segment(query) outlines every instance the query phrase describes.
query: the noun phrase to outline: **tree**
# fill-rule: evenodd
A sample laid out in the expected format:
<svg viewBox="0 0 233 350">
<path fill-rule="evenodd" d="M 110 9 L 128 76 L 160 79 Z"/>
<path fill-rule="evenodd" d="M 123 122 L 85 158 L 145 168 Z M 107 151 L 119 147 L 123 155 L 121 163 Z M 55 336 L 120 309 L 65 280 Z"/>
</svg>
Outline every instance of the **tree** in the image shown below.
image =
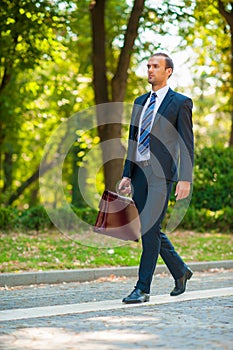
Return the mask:
<svg viewBox="0 0 233 350">
<path fill-rule="evenodd" d="M 196 54 L 193 60 L 194 73 L 197 77 L 195 83 L 195 87 L 199 87 L 201 91 L 201 97 L 197 102 L 197 106 L 202 100 L 205 104 L 205 99 L 212 95 L 213 103 L 211 110 L 215 109 L 215 119 L 218 120 L 224 115 L 225 120 L 230 117 L 231 121 L 230 130 L 230 136 L 228 139 L 228 145 L 232 147 L 233 137 L 233 61 L 232 57 L 233 51 L 233 6 L 232 2 L 224 0 L 205 1 L 197 0 L 191 1 L 187 0 L 186 5 L 192 8 L 189 19 L 186 24 L 180 28 L 180 33 L 184 40 L 184 46 L 192 45 L 193 50 Z M 203 89 L 203 82 L 206 87 Z M 213 87 L 215 91 L 213 94 Z"/>
<path fill-rule="evenodd" d="M 103 116 L 103 108 L 99 109 L 98 105 L 110 102 L 123 102 L 125 97 L 128 73 L 130 62 L 134 47 L 135 40 L 137 36 L 140 18 L 143 11 L 145 0 L 135 0 L 130 14 L 124 36 L 124 41 L 118 58 L 114 76 L 109 81 L 107 77 L 106 46 L 107 38 L 105 24 L 105 20 L 106 0 L 96 0 L 90 4 L 92 28 L 92 48 L 93 70 L 93 80 L 97 116 L 98 130 L 102 147 L 104 167 L 105 184 L 108 189 L 115 190 L 116 183 L 120 179 L 122 172 L 122 166 L 124 154 L 124 149 L 121 143 L 122 113 L 122 106 L 115 104 L 105 108 Z M 104 142 L 115 138 L 115 143 L 108 143 L 108 148 Z M 119 158 L 116 159 L 114 154 L 118 154 Z M 114 120 L 110 117 L 114 114 Z"/>
<path fill-rule="evenodd" d="M 122 107 L 119 103 L 105 107 L 104 114 L 102 105 L 111 102 L 120 102 L 124 101 L 126 93 L 126 88 L 130 81 L 128 74 L 132 64 L 132 59 L 134 59 L 134 65 L 146 57 L 147 58 L 156 50 L 161 47 L 159 41 L 152 42 L 149 36 L 155 33 L 160 34 L 167 34 L 168 29 L 167 25 L 171 20 L 179 25 L 179 23 L 186 20 L 189 15 L 189 11 L 181 5 L 175 5 L 166 0 L 157 6 L 145 6 L 145 0 L 133 0 L 131 10 L 125 2 L 120 6 L 118 1 L 113 1 L 97 0 L 91 2 L 90 6 L 92 27 L 92 49 L 93 81 L 95 96 L 95 102 L 97 105 L 97 117 L 99 135 L 102 145 L 105 181 L 105 185 L 109 189 L 115 190 L 116 183 L 120 179 L 122 172 L 122 161 L 125 151 L 120 141 L 122 124 Z M 113 31 L 116 26 L 115 17 L 113 17 L 113 9 L 115 8 L 114 14 L 120 9 L 118 32 L 112 39 L 109 34 Z M 114 65 L 111 71 L 109 69 L 109 58 L 112 58 Z M 108 144 L 107 148 L 104 141 L 114 139 L 114 142 Z M 145 40 L 144 35 L 145 30 L 148 34 L 148 39 Z M 107 27 L 108 22 L 107 18 L 110 18 L 111 27 Z M 109 17 L 109 11 L 110 7 L 112 12 Z M 112 50 L 112 55 L 107 53 Z M 119 156 L 115 159 L 116 152 Z M 114 113 L 114 121 L 111 117 Z M 101 105 L 100 110 L 98 106 Z"/>
<path fill-rule="evenodd" d="M 53 27 L 59 28 L 58 20 L 62 22 L 57 16 L 59 11 L 58 2 L 56 6 L 52 6 L 51 2 L 46 0 L 41 1 L 19 0 L 12 1 L 6 0 L 1 1 L 0 16 L 0 35 L 1 56 L 0 61 L 0 166 L 0 170 L 2 179 L 1 183 L 2 193 L 7 195 L 11 188 L 13 180 L 14 154 L 20 154 L 19 135 L 19 131 L 24 120 L 23 116 L 23 108 L 24 100 L 27 99 L 27 94 L 22 93 L 26 84 L 25 80 L 23 80 L 22 73 L 34 68 L 40 64 L 42 58 L 47 61 L 51 60 L 54 53 L 59 46 L 56 40 L 56 34 Z"/>
<path fill-rule="evenodd" d="M 187 6 L 172 4 L 167 0 L 157 7 L 147 7 L 145 0 L 124 1 L 110 0 L 69 0 L 65 1 L 31 0 L 3 0 L 0 9 L 0 41 L 1 49 L 0 72 L 0 172 L 2 179 L 0 183 L 1 198 L 6 204 L 19 203 L 25 195 L 25 203 L 35 203 L 37 190 L 38 171 L 43 149 L 51 133 L 60 122 L 67 119 L 76 112 L 96 104 L 98 127 L 101 145 L 110 140 L 107 147 L 103 147 L 103 160 L 106 187 L 113 190 L 122 173 L 122 167 L 125 150 L 121 142 L 122 132 L 126 132 L 126 126 L 122 124 L 123 101 L 132 101 L 135 96 L 145 92 L 146 82 L 143 78 L 136 76 L 135 69 L 139 62 L 150 56 L 153 51 L 159 48 L 166 49 L 157 39 L 146 38 L 145 33 L 172 34 L 174 27 L 182 29 L 186 44 L 192 40 L 198 52 L 198 66 L 203 68 L 202 83 L 206 83 L 205 77 L 211 75 L 222 95 L 229 97 L 230 84 L 229 74 L 230 40 L 229 27 L 224 18 L 218 15 L 217 0 L 209 4 L 206 11 L 206 2 L 186 0 Z M 76 142 L 65 162 L 64 181 L 67 192 L 72 188 L 72 202 L 77 205 L 80 201 L 80 195 L 76 186 L 77 171 L 83 156 L 82 145 L 86 144 L 84 138 L 80 144 Z M 224 10 L 232 15 L 230 5 L 225 2 Z M 195 39 L 201 37 L 202 46 L 200 50 Z M 212 96 L 208 100 L 208 106 L 212 105 L 216 98 Z M 203 93 L 201 102 L 206 105 L 206 95 Z M 229 113 L 229 103 L 227 103 L 225 112 Z M 210 75 L 205 69 L 211 67 Z M 93 79 L 93 91 L 90 83 Z M 91 132 L 87 137 L 93 138 Z"/>
<path fill-rule="evenodd" d="M 229 63 L 231 68 L 230 85 L 230 90 L 231 94 L 230 98 L 231 112 L 231 121 L 232 121 L 230 134 L 229 145 L 229 146 L 233 147 L 233 2 L 225 1 L 218 0 L 218 8 L 220 13 L 226 21 L 229 27 L 230 37 L 231 35 L 230 55 Z M 226 30 L 227 32 L 227 28 L 225 28 Z"/>
</svg>

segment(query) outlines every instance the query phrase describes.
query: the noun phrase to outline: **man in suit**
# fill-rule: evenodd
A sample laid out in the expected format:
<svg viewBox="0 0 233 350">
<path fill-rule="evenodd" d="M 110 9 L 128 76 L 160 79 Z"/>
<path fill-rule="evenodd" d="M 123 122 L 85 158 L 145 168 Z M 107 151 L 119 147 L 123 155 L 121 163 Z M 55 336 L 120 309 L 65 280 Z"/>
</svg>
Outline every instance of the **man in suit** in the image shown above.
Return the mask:
<svg viewBox="0 0 233 350">
<path fill-rule="evenodd" d="M 122 179 L 119 185 L 119 190 L 125 194 L 133 193 L 133 198 L 140 215 L 142 246 L 142 251 L 137 282 L 135 287 L 131 293 L 123 299 L 123 303 L 137 303 L 149 301 L 151 284 L 159 253 L 160 254 L 172 275 L 175 281 L 175 286 L 170 295 L 175 296 L 185 292 L 187 280 L 191 278 L 193 273 L 178 254 L 166 234 L 161 231 L 161 225 L 167 209 L 168 202 L 172 189 L 173 183 L 176 182 L 175 195 L 177 201 L 189 197 L 192 180 L 193 156 L 194 152 L 192 124 L 192 100 L 185 96 L 174 91 L 166 84 L 173 71 L 173 63 L 170 57 L 163 53 L 155 53 L 148 61 L 148 81 L 152 87 L 152 91 L 137 98 L 134 103 L 129 133 L 128 148 Z"/>
</svg>

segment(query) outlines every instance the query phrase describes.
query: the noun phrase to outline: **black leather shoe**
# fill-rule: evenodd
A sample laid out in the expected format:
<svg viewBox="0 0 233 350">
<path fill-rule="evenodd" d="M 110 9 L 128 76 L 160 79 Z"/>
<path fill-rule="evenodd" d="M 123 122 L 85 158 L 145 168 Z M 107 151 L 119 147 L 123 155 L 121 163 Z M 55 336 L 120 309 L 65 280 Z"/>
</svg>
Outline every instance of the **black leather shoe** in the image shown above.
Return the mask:
<svg viewBox="0 0 233 350">
<path fill-rule="evenodd" d="M 127 304 L 136 303 L 140 303 L 149 301 L 150 294 L 145 293 L 141 290 L 139 288 L 135 288 L 131 293 L 131 294 L 124 298 L 122 301 L 123 302 Z"/>
<path fill-rule="evenodd" d="M 176 296 L 181 294 L 185 292 L 187 280 L 188 280 L 192 277 L 193 273 L 190 269 L 188 267 L 185 273 L 180 279 L 176 280 L 175 281 L 175 288 L 171 291 L 170 295 L 172 296 Z"/>
</svg>

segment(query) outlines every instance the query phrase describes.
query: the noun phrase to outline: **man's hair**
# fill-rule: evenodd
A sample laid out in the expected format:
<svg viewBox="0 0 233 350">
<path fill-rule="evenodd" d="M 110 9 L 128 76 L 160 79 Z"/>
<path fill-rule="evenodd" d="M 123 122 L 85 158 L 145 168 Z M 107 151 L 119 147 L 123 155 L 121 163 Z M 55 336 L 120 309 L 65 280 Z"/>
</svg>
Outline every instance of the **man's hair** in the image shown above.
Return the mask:
<svg viewBox="0 0 233 350">
<path fill-rule="evenodd" d="M 158 52 L 158 53 L 153 54 L 152 57 L 159 56 L 161 56 L 165 58 L 165 62 L 166 66 L 165 68 L 172 68 L 172 72 L 174 68 L 174 65 L 172 59 L 167 55 L 168 54 Z"/>
</svg>

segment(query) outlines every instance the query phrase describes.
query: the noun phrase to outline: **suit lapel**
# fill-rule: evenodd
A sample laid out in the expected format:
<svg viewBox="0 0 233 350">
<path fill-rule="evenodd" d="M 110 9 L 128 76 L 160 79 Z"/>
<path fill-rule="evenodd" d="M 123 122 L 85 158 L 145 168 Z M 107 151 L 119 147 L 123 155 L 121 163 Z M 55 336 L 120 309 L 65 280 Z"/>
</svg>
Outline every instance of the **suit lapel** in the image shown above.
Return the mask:
<svg viewBox="0 0 233 350">
<path fill-rule="evenodd" d="M 150 95 L 150 92 L 142 96 L 142 98 L 140 102 L 140 105 L 144 106 L 147 100 Z"/>
<path fill-rule="evenodd" d="M 156 114 L 153 125 L 154 126 L 157 122 L 160 116 L 165 114 L 166 109 L 172 100 L 174 93 L 174 92 L 170 87 L 162 102 Z M 143 95 L 140 100 L 137 101 L 137 111 L 134 118 L 134 122 L 133 125 L 138 126 L 139 124 L 140 115 L 141 115 L 143 107 L 145 104 L 150 94 L 150 92 L 148 93 Z"/>
<path fill-rule="evenodd" d="M 150 92 L 146 94 L 141 97 L 140 101 L 138 101 L 137 106 L 137 110 L 134 121 L 134 125 L 138 126 L 139 124 L 139 120 L 144 106 L 150 94 Z"/>
<path fill-rule="evenodd" d="M 153 126 L 155 125 L 160 117 L 161 116 L 165 115 L 165 111 L 168 106 L 172 100 L 174 93 L 174 92 L 170 87 L 162 102 L 157 112 L 155 117 Z"/>
</svg>

